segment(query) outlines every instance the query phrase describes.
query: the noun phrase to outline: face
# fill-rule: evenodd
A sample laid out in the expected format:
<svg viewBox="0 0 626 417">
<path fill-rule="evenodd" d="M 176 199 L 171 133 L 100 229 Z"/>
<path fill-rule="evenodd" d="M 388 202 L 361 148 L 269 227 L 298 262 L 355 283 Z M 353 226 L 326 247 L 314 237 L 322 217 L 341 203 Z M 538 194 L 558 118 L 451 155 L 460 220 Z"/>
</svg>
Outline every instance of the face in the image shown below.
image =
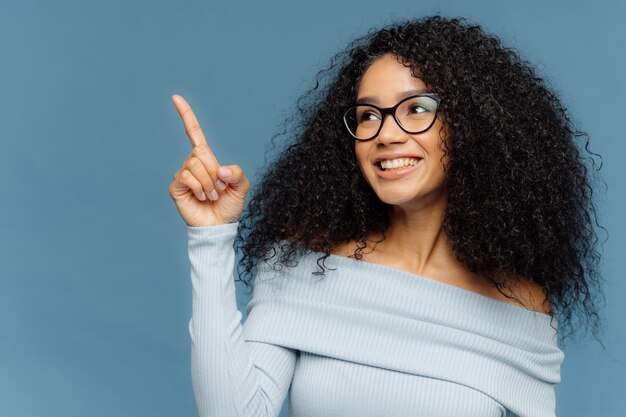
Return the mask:
<svg viewBox="0 0 626 417">
<path fill-rule="evenodd" d="M 363 176 L 382 201 L 388 204 L 405 206 L 422 205 L 444 197 L 444 186 L 445 175 L 442 164 L 447 165 L 448 161 L 440 147 L 443 133 L 439 133 L 442 115 L 440 111 L 434 123 L 426 132 L 415 134 L 408 134 L 399 127 L 392 115 L 386 115 L 383 125 L 379 133 L 374 139 L 367 141 L 355 141 L 355 151 Z M 398 62 L 394 55 L 386 54 L 377 59 L 365 72 L 358 87 L 357 99 L 369 98 L 363 103 L 385 108 L 393 106 L 416 89 L 427 90 L 425 83 L 420 79 L 412 76 L 411 69 Z M 404 168 L 389 169 L 383 172 L 375 162 L 382 157 L 393 160 L 398 156 L 404 158 L 419 157 L 417 164 Z"/>
<path fill-rule="evenodd" d="M 433 125 L 427 131 L 416 134 L 407 133 L 399 127 L 392 115 L 387 115 L 378 136 L 368 141 L 355 141 L 355 150 L 361 171 L 365 179 L 383 202 L 394 205 L 410 206 L 414 205 L 419 206 L 445 197 L 444 183 L 445 173 L 442 164 L 448 165 L 448 159 L 440 147 L 440 141 L 445 139 L 443 130 L 440 134 L 442 115 L 440 111 Z M 411 69 L 398 62 L 394 55 L 386 54 L 377 59 L 364 73 L 358 88 L 357 97 L 365 104 L 373 104 L 382 108 L 391 107 L 404 98 L 414 94 L 409 92 L 417 90 L 428 90 L 425 83 L 411 74 Z M 417 164 L 404 168 L 389 169 L 384 172 L 375 162 L 382 157 L 393 160 L 397 156 L 404 158 L 417 157 Z"/>
</svg>

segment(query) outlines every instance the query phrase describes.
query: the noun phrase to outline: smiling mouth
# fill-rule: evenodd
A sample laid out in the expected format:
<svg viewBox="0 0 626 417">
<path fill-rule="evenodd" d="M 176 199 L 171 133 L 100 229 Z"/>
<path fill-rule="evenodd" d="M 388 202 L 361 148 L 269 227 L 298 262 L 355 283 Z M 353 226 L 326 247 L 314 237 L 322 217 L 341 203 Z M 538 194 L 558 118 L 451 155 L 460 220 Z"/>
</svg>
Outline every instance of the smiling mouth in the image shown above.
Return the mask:
<svg viewBox="0 0 626 417">
<path fill-rule="evenodd" d="M 373 164 L 377 169 L 377 170 L 385 172 L 407 168 L 417 165 L 424 158 L 413 158 L 418 160 L 416 164 L 412 165 L 410 164 L 408 165 L 404 165 L 396 167 L 390 168 L 386 168 L 386 169 L 382 167 L 382 162 L 381 160 L 377 161 Z"/>
</svg>

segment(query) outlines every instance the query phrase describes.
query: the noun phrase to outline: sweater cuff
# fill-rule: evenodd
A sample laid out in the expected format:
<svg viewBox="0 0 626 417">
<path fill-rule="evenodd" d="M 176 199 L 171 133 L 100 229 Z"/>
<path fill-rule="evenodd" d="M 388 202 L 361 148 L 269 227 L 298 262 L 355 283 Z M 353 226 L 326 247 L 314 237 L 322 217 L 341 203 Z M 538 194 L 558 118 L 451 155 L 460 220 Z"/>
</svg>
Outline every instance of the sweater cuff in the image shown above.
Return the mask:
<svg viewBox="0 0 626 417">
<path fill-rule="evenodd" d="M 197 227 L 191 226 L 187 226 L 188 238 L 193 239 L 212 236 L 223 235 L 235 235 L 237 231 L 238 227 L 239 221 L 235 222 L 210 226 L 201 226 Z"/>
</svg>

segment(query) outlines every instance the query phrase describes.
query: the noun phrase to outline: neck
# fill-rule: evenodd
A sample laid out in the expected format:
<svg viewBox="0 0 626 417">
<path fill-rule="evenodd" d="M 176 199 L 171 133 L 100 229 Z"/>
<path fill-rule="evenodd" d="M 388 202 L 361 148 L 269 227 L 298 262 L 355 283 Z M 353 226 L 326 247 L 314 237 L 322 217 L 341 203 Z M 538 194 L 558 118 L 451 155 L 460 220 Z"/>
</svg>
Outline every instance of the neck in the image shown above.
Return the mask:
<svg viewBox="0 0 626 417">
<path fill-rule="evenodd" d="M 447 203 L 447 197 L 444 193 L 434 198 L 428 199 L 424 198 L 419 201 L 408 204 L 396 205 L 391 206 L 389 211 L 390 225 L 386 232 L 387 237 L 384 243 L 384 252 L 390 255 L 400 264 L 418 274 L 428 276 L 458 263 L 455 258 L 449 241 L 442 227 L 444 215 Z"/>
</svg>

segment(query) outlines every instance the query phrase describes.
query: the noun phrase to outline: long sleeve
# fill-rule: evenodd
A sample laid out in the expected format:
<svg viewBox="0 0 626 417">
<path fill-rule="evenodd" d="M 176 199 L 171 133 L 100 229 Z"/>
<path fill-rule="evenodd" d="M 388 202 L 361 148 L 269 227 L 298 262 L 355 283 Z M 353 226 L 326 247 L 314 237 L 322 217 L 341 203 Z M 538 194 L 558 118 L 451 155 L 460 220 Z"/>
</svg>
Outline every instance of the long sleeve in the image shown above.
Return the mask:
<svg viewBox="0 0 626 417">
<path fill-rule="evenodd" d="M 242 315 L 237 308 L 233 273 L 235 256 L 233 244 L 239 222 L 205 227 L 188 227 L 188 249 L 191 266 L 192 294 L 192 315 L 189 325 L 191 344 L 192 384 L 200 417 L 273 417 L 278 416 L 292 380 L 298 351 L 273 344 L 243 340 L 246 323 L 240 324 Z M 260 281 L 255 276 L 255 284 Z"/>
</svg>

